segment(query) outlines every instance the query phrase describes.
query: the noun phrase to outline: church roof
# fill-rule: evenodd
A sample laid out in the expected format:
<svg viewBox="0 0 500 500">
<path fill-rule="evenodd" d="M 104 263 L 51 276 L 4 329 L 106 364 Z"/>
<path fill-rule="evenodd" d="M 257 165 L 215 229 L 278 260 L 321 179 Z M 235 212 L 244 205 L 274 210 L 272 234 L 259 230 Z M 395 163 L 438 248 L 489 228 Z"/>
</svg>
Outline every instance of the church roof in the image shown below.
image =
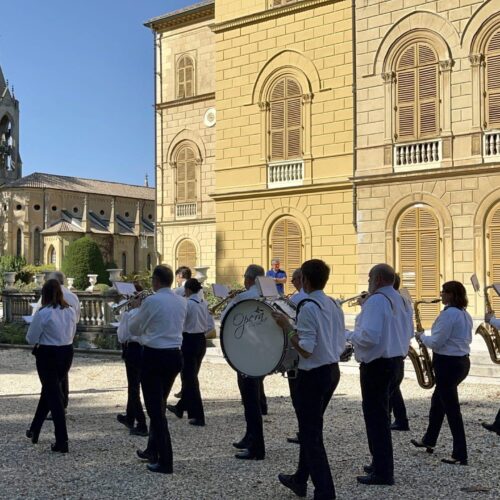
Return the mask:
<svg viewBox="0 0 500 500">
<path fill-rule="evenodd" d="M 75 232 L 84 233 L 83 229 L 75 224 L 72 223 L 65 220 L 61 220 L 56 223 L 42 231 L 43 234 L 53 234 L 69 232 Z"/>
<path fill-rule="evenodd" d="M 76 177 L 65 176 L 36 172 L 16 180 L 3 187 L 6 188 L 41 188 L 54 189 L 101 195 L 141 199 L 154 201 L 155 197 L 155 189 L 149 187 L 134 185 Z"/>
<path fill-rule="evenodd" d="M 202 1 L 189 5 L 185 7 L 148 20 L 144 25 L 151 28 L 167 26 L 176 23 L 182 19 L 186 21 L 194 20 L 196 15 L 199 14 L 207 8 L 214 6 L 216 0 L 202 0 Z"/>
</svg>

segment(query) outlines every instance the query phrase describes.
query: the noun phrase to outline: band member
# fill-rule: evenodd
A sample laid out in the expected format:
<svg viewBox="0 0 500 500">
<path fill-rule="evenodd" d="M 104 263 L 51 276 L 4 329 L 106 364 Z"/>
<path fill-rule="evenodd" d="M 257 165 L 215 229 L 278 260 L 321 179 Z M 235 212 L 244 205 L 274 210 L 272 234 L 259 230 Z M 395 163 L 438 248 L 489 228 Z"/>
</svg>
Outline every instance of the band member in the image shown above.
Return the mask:
<svg viewBox="0 0 500 500">
<path fill-rule="evenodd" d="M 175 275 L 177 286 L 174 290 L 175 293 L 182 296 L 185 296 L 185 290 L 184 286 L 186 281 L 192 277 L 192 273 L 190 268 L 186 266 L 181 266 L 175 271 Z"/>
<path fill-rule="evenodd" d="M 266 276 L 274 279 L 277 288 L 280 295 L 284 295 L 284 285 L 286 282 L 287 276 L 285 271 L 280 269 L 280 260 L 275 258 L 271 262 L 271 269 L 266 272 Z"/>
<path fill-rule="evenodd" d="M 203 358 L 206 352 L 206 333 L 215 328 L 214 318 L 210 315 L 206 302 L 198 297 L 198 293 L 202 287 L 198 280 L 192 278 L 185 281 L 185 296 L 187 300 L 187 312 L 184 326 L 182 346 L 183 366 L 181 374 L 182 382 L 182 395 L 177 405 L 167 405 L 167 409 L 174 413 L 178 418 L 182 418 L 184 410 L 188 412 L 189 424 L 197 426 L 205 426 L 205 419 L 199 384 L 198 375 Z"/>
<path fill-rule="evenodd" d="M 171 441 L 166 414 L 166 402 L 174 381 L 182 367 L 182 354 L 180 350 L 182 339 L 182 332 L 187 310 L 187 304 L 185 299 L 175 294 L 171 289 L 174 275 L 171 269 L 159 264 L 154 270 L 152 276 L 152 288 L 156 293 L 148 297 L 142 302 L 136 315 L 130 320 L 129 329 L 132 335 L 141 337 L 141 342 L 144 347 L 141 369 L 141 381 L 147 413 L 150 419 L 150 433 L 148 445 L 145 451 L 138 450 L 138 456 L 151 462 L 147 467 L 152 472 L 173 473 L 173 457 Z"/>
<path fill-rule="evenodd" d="M 361 312 L 356 319 L 354 331 L 346 334 L 347 338 L 354 346 L 356 359 L 360 362 L 360 380 L 362 395 L 362 404 L 370 452 L 372 456 L 372 464 L 364 467 L 368 475 L 357 477 L 358 482 L 369 485 L 374 484 L 394 485 L 394 470 L 392 441 L 390 427 L 389 398 L 397 384 L 399 375 L 402 371 L 403 360 L 408 352 L 413 326 L 409 324 L 408 305 L 393 287 L 395 276 L 393 268 L 386 264 L 378 264 L 369 271 L 369 295 L 363 304 Z"/>
<path fill-rule="evenodd" d="M 76 330 L 76 312 L 64 299 L 61 287 L 57 280 L 51 279 L 46 282 L 42 289 L 41 301 L 42 307 L 35 314 L 27 332 L 26 339 L 28 343 L 35 346 L 33 353 L 36 357 L 36 364 L 38 373 L 42 386 L 40 398 L 32 423 L 25 435 L 36 444 L 43 424 L 50 410 L 54 422 L 55 436 L 56 441 L 51 447 L 53 452 L 68 453 L 68 436 L 64 409 L 62 383 L 71 367 L 73 356 L 73 341 Z"/>
<path fill-rule="evenodd" d="M 451 458 L 442 459 L 443 463 L 467 465 L 467 450 L 465 433 L 458 395 L 458 385 L 467 377 L 470 367 L 470 361 L 469 357 L 473 323 L 470 315 L 466 310 L 468 303 L 466 291 L 462 283 L 455 281 L 450 281 L 443 284 L 441 294 L 442 303 L 445 307 L 438 316 L 431 328 L 431 335 L 417 334 L 421 341 L 429 348 L 433 349 L 433 367 L 435 375 L 436 385 L 432 396 L 428 428 L 421 441 L 411 440 L 412 444 L 418 447 L 425 447 L 430 454 L 436 445 L 445 414 L 453 437 L 453 450 Z"/>
<path fill-rule="evenodd" d="M 117 420 L 128 428 L 131 435 L 147 436 L 148 432 L 146 420 L 141 401 L 140 392 L 140 382 L 143 347 L 140 341 L 140 337 L 132 335 L 129 329 L 130 320 L 137 314 L 139 309 L 135 308 L 122 313 L 117 331 L 117 335 L 118 339 L 122 345 L 123 352 L 122 356 L 125 361 L 128 390 L 126 413 L 117 415 Z M 136 291 L 141 291 L 142 287 L 136 285 Z M 135 421 L 138 424 L 134 427 Z"/>
<path fill-rule="evenodd" d="M 490 424 L 483 422 L 482 426 L 489 431 L 495 432 L 500 436 L 500 410 L 499 410 L 496 417 L 494 423 Z M 494 314 L 487 314 L 485 317 L 485 321 L 495 328 L 500 330 L 500 319 L 495 318 Z"/>
<path fill-rule="evenodd" d="M 329 499 L 335 498 L 335 490 L 328 460 L 323 441 L 323 415 L 340 379 L 338 363 L 345 346 L 344 333 L 345 329 L 343 313 L 339 305 L 324 294 L 323 290 L 329 278 L 330 268 L 321 260 L 314 259 L 304 262 L 301 267 L 304 292 L 308 293 L 308 298 L 299 303 L 296 330 L 289 322 L 288 318 L 280 313 L 272 313 L 278 325 L 287 331 L 292 344 L 299 354 L 298 374 L 295 388 L 296 412 L 298 417 L 300 448 L 299 461 L 297 471 L 293 475 L 279 474 L 278 478 L 281 483 L 299 496 L 306 496 L 308 479 L 311 478 L 315 488 L 314 498 Z"/>
<path fill-rule="evenodd" d="M 404 378 L 404 362 L 401 366 L 401 371 L 398 376 L 397 385 L 390 398 L 390 410 L 394 415 L 394 421 L 391 425 L 391 430 L 402 431 L 410 431 L 406 408 L 401 391 L 400 386 Z M 407 309 L 409 316 L 409 321 L 412 325 L 411 336 L 413 333 L 413 312 L 411 303 L 408 303 Z M 396 272 L 393 288 L 399 292 L 401 281 L 399 274 Z M 407 300 L 403 297 L 402 295 L 403 300 Z"/>
<path fill-rule="evenodd" d="M 261 398 L 262 392 L 262 383 L 263 377 L 254 378 L 244 376 L 238 372 L 237 378 L 244 409 L 246 424 L 246 432 L 244 437 L 238 442 L 233 443 L 233 446 L 242 450 L 234 456 L 239 459 L 250 459 L 261 460 L 265 458 L 265 447 L 263 430 Z M 244 284 L 246 291 L 235 296 L 222 313 L 221 318 L 222 322 L 228 310 L 235 304 L 243 300 L 257 298 L 260 296 L 256 283 L 257 276 L 264 276 L 264 269 L 258 265 L 252 264 L 247 267 L 244 276 Z"/>
</svg>

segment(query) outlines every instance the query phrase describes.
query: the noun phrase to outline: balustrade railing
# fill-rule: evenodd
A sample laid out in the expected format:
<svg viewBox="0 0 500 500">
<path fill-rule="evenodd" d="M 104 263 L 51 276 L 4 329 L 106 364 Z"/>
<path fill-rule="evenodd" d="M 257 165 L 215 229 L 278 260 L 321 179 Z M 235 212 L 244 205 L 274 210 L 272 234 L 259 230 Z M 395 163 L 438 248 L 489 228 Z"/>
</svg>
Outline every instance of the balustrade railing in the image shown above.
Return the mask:
<svg viewBox="0 0 500 500">
<path fill-rule="evenodd" d="M 484 157 L 500 157 L 500 131 L 491 131 L 484 133 Z"/>
<path fill-rule="evenodd" d="M 273 163 L 269 163 L 267 167 L 268 179 L 268 187 L 273 188 L 288 187 L 302 185 L 304 178 L 304 164 L 303 160 L 293 160 L 291 161 L 286 161 Z"/>
<path fill-rule="evenodd" d="M 197 205 L 196 201 L 191 203 L 185 203 L 177 204 L 176 207 L 176 217 L 179 218 L 186 218 L 195 217 L 197 214 Z"/>
<path fill-rule="evenodd" d="M 441 139 L 436 140 L 425 141 L 403 144 L 396 144 L 394 148 L 394 166 L 396 170 L 401 169 L 405 169 L 433 167 L 438 166 L 442 158 L 441 149 Z"/>
</svg>

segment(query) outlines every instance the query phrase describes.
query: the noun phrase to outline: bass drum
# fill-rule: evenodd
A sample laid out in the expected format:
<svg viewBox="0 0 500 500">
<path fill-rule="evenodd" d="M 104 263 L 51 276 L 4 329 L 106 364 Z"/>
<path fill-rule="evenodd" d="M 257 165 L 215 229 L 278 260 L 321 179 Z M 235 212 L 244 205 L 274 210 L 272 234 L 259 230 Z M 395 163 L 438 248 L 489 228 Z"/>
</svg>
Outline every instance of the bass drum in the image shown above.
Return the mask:
<svg viewBox="0 0 500 500">
<path fill-rule="evenodd" d="M 221 327 L 220 337 L 222 350 L 225 358 L 233 369 L 249 377 L 259 377 L 278 372 L 284 373 L 297 368 L 298 362 L 298 354 L 289 343 L 288 337 L 282 328 L 278 326 L 272 316 L 273 311 L 282 312 L 282 308 L 277 307 L 270 301 L 248 299 L 237 303 L 225 314 Z"/>
</svg>

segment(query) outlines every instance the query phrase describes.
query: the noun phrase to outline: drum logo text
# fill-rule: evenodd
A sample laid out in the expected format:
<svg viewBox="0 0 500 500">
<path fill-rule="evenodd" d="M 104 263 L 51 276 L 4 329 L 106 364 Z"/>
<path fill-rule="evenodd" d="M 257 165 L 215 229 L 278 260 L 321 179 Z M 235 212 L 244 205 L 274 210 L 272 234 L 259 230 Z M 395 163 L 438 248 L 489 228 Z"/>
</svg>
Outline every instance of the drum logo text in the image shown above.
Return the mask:
<svg viewBox="0 0 500 500">
<path fill-rule="evenodd" d="M 245 332 L 245 327 L 249 326 L 254 327 L 259 326 L 265 323 L 267 319 L 262 308 L 258 307 L 253 312 L 249 313 L 239 313 L 234 315 L 233 322 L 233 326 L 235 327 L 234 336 L 235 338 L 240 339 Z"/>
</svg>

